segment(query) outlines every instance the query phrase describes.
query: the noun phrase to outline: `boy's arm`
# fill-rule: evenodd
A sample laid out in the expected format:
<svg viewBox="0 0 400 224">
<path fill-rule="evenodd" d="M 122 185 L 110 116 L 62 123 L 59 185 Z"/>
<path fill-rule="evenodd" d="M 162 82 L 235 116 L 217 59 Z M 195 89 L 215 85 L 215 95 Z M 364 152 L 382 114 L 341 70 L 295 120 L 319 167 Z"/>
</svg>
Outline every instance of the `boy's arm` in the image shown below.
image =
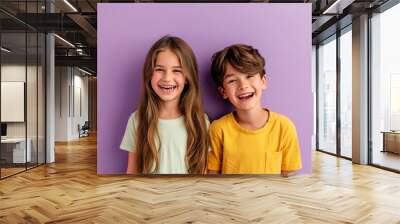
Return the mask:
<svg viewBox="0 0 400 224">
<path fill-rule="evenodd" d="M 296 171 L 286 171 L 282 170 L 281 172 L 281 176 L 286 177 L 294 176 L 296 173 Z"/>
<path fill-rule="evenodd" d="M 209 131 L 210 143 L 211 150 L 208 155 L 208 163 L 207 165 L 209 174 L 217 174 L 221 172 L 222 158 L 222 149 L 223 151 L 222 136 L 221 131 L 217 126 L 215 123 L 211 123 Z"/>
<path fill-rule="evenodd" d="M 295 175 L 297 170 L 301 169 L 302 167 L 301 157 L 301 153 L 299 144 L 297 136 L 296 129 L 293 123 L 288 119 L 288 122 L 287 127 L 283 136 L 282 153 L 283 151 L 282 163 L 281 174 L 283 177 L 287 177 Z"/>
</svg>

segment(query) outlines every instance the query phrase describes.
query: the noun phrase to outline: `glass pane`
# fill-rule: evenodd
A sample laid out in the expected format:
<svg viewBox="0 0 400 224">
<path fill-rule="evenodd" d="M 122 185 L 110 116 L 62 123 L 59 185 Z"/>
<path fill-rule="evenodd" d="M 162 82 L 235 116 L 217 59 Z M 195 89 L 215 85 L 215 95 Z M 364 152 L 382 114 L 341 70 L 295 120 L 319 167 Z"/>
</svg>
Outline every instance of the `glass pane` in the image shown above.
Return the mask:
<svg viewBox="0 0 400 224">
<path fill-rule="evenodd" d="M 372 137 L 372 163 L 398 170 L 400 170 L 400 78 L 400 64 L 398 60 L 398 54 L 400 51 L 400 32 L 398 32 L 398 26 L 400 19 L 400 3 L 392 8 L 380 14 L 375 15 L 372 19 L 372 72 Z"/>
<path fill-rule="evenodd" d="M 27 34 L 28 42 L 27 51 L 27 83 L 27 100 L 26 98 L 27 104 L 27 141 L 31 152 L 30 154 L 31 158 L 27 165 L 29 168 L 37 165 L 37 156 L 38 158 L 37 149 L 37 134 L 38 130 L 37 119 L 37 103 L 38 105 L 37 98 L 38 98 L 37 93 L 37 77 L 38 69 L 37 65 L 38 61 L 38 48 L 37 50 L 38 42 L 37 32 L 31 32 Z"/>
<path fill-rule="evenodd" d="M 321 150 L 337 154 L 336 153 L 336 37 L 333 40 L 325 44 L 319 46 L 318 51 L 318 113 L 318 148 Z"/>
<path fill-rule="evenodd" d="M 38 1 L 1 1 L 0 7 L 14 15 L 15 18 L 0 12 L 1 36 L 1 72 L 2 102 L 1 106 L 2 118 L 2 141 L 0 147 L 0 158 L 1 178 L 7 176 L 45 162 L 45 71 L 44 67 L 45 63 L 45 35 L 38 33 L 33 27 L 39 22 L 38 18 L 35 14 L 45 12 L 45 0 Z M 29 20 L 32 26 L 27 26 L 22 21 Z"/>
<path fill-rule="evenodd" d="M 26 82 L 26 35 L 24 31 L 19 33 L 1 33 L 1 46 L 3 50 L 1 50 L 1 119 L 2 127 L 1 154 L 2 178 L 24 170 L 25 170 L 26 161 L 30 162 L 30 156 L 29 145 L 26 144 L 25 100 Z M 28 152 L 25 148 L 28 146 Z"/>
<path fill-rule="evenodd" d="M 352 35 L 351 30 L 340 36 L 340 65 L 341 70 L 340 89 L 340 108 L 341 130 L 341 155 L 347 157 L 352 158 Z"/>
</svg>

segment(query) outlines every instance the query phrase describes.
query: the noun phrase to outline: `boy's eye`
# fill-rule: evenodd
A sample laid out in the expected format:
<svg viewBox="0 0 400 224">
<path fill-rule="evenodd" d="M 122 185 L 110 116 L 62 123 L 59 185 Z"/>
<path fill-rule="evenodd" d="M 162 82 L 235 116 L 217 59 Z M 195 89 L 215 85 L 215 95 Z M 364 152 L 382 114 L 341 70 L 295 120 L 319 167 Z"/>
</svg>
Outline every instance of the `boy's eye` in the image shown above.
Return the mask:
<svg viewBox="0 0 400 224">
<path fill-rule="evenodd" d="M 247 75 L 247 78 L 251 78 L 255 77 L 255 75 Z"/>
<path fill-rule="evenodd" d="M 228 84 L 235 83 L 237 81 L 234 79 L 229 80 L 227 82 Z"/>
</svg>

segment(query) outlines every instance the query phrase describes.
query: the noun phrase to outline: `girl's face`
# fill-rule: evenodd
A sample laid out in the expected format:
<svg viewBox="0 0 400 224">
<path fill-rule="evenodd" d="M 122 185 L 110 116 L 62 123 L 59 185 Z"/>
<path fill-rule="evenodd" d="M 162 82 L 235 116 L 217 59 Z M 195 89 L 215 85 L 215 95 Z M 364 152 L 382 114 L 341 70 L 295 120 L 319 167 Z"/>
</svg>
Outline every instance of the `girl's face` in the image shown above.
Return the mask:
<svg viewBox="0 0 400 224">
<path fill-rule="evenodd" d="M 183 69 L 180 63 L 179 59 L 175 53 L 168 49 L 158 53 L 156 60 L 154 68 L 151 79 L 151 86 L 154 91 L 160 98 L 164 103 L 176 103 L 178 104 L 186 82 L 185 76 L 183 73 Z"/>
</svg>

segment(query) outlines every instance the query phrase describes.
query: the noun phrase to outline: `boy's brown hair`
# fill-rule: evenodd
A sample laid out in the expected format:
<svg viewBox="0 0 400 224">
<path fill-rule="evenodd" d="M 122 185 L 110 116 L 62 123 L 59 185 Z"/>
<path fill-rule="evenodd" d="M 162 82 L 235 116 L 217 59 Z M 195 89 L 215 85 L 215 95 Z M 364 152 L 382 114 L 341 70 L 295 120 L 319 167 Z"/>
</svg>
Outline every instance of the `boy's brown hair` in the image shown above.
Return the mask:
<svg viewBox="0 0 400 224">
<path fill-rule="evenodd" d="M 212 60 L 211 73 L 214 80 L 218 87 L 223 87 L 223 80 L 226 70 L 226 64 L 229 63 L 233 67 L 240 72 L 248 74 L 254 74 L 259 73 L 262 78 L 265 74 L 265 70 L 264 68 L 265 64 L 265 60 L 256 49 L 251 46 L 242 44 L 237 44 L 226 47 L 222 50 L 217 52 L 213 55 Z"/>
</svg>

